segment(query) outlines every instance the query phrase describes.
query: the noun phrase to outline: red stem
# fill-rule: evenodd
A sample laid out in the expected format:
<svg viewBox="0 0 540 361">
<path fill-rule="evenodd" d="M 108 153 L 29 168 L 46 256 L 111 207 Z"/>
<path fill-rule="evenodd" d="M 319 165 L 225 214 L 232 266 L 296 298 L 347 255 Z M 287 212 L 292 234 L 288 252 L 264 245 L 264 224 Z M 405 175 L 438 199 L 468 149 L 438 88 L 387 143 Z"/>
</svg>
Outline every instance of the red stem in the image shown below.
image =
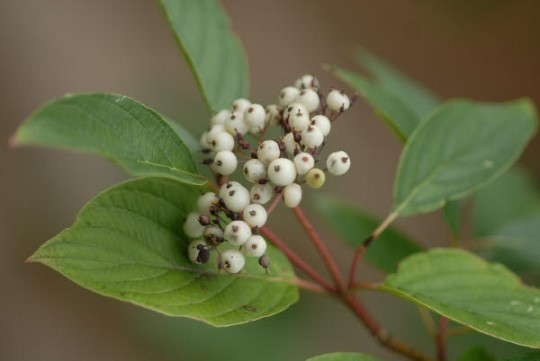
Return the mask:
<svg viewBox="0 0 540 361">
<path fill-rule="evenodd" d="M 276 235 L 267 228 L 263 227 L 260 231 L 279 249 L 285 254 L 290 261 L 307 275 L 327 290 L 335 294 L 336 289 L 329 283 L 314 269 L 302 259 L 292 250 L 281 241 L 277 235 Z"/>
<path fill-rule="evenodd" d="M 361 259 L 366 250 L 373 241 L 398 217 L 398 213 L 395 211 L 390 213 L 373 232 L 370 236 L 363 241 L 357 249 L 354 255 L 349 272 L 348 287 L 350 288 L 354 286 L 355 280 L 356 270 Z"/>
<path fill-rule="evenodd" d="M 306 232 L 307 233 L 317 249 L 317 250 L 331 275 L 338 289 L 342 292 L 346 292 L 346 285 L 344 280 L 338 267 L 326 246 L 316 231 L 313 225 L 309 221 L 302 209 L 298 205 L 294 210 L 296 216 Z"/>
<path fill-rule="evenodd" d="M 373 239 L 373 237 L 371 236 L 365 240 L 356 251 L 353 258 L 349 272 L 348 281 L 348 289 L 354 288 L 356 272 L 360 261 L 367 248 Z"/>
<path fill-rule="evenodd" d="M 279 203 L 283 195 L 283 192 L 280 192 L 280 193 L 276 195 L 274 199 L 267 209 L 267 215 L 270 215 Z"/>
<path fill-rule="evenodd" d="M 437 358 L 438 361 L 446 361 L 446 344 L 448 324 L 448 319 L 443 316 L 439 316 L 439 324 L 438 331 L 436 336 Z"/>
<path fill-rule="evenodd" d="M 429 357 L 400 340 L 393 337 L 384 329 L 380 325 L 369 313 L 361 303 L 359 299 L 349 294 L 343 294 L 342 297 L 347 306 L 350 308 L 368 329 L 373 336 L 384 346 L 410 359 L 418 361 L 432 361 Z"/>
</svg>

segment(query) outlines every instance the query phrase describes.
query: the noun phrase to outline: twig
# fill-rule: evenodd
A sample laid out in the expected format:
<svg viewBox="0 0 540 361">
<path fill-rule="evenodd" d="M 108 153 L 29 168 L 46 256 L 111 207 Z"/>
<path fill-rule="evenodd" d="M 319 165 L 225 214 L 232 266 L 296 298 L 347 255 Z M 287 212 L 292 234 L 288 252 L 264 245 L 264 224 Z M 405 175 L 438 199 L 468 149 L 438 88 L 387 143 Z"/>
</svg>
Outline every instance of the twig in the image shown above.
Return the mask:
<svg viewBox="0 0 540 361">
<path fill-rule="evenodd" d="M 350 288 L 354 285 L 357 268 L 362 257 L 368 247 L 398 216 L 398 213 L 392 211 L 387 217 L 372 233 L 372 234 L 365 239 L 360 245 L 357 249 L 354 255 L 349 272 L 348 287 Z"/>
<path fill-rule="evenodd" d="M 346 304 L 356 315 L 368 329 L 373 336 L 384 346 L 412 360 L 421 361 L 432 361 L 431 358 L 402 341 L 393 337 L 384 329 L 380 325 L 368 312 L 357 298 L 349 294 L 343 294 L 343 299 Z"/>
<path fill-rule="evenodd" d="M 420 315 L 420 318 L 429 335 L 433 338 L 435 338 L 437 334 L 437 329 L 434 322 L 430 312 L 428 309 L 422 306 L 418 306 L 418 310 Z"/>
<path fill-rule="evenodd" d="M 362 290 L 375 291 L 379 291 L 379 284 L 375 283 L 361 282 L 356 281 L 349 289 L 351 291 Z"/>
<path fill-rule="evenodd" d="M 285 254 L 290 261 L 302 271 L 325 289 L 330 292 L 335 293 L 336 289 L 324 279 L 321 275 L 302 259 L 292 250 L 281 241 L 277 235 L 276 235 L 267 228 L 263 227 L 260 231 L 279 249 Z"/>
<path fill-rule="evenodd" d="M 279 203 L 283 195 L 283 192 L 280 192 L 280 193 L 276 195 L 271 204 L 268 206 L 267 211 L 267 215 L 270 215 Z"/>
<path fill-rule="evenodd" d="M 443 316 L 439 316 L 439 324 L 438 331 L 436 337 L 437 359 L 439 361 L 446 361 L 446 343 L 447 335 L 448 319 Z"/>
<path fill-rule="evenodd" d="M 318 234 L 313 226 L 309 221 L 302 209 L 298 206 L 293 209 L 296 216 L 302 226 L 314 244 L 318 251 L 321 257 L 332 277 L 338 289 L 342 292 L 346 292 L 346 287 L 345 282 L 335 262 L 328 249 Z"/>
</svg>

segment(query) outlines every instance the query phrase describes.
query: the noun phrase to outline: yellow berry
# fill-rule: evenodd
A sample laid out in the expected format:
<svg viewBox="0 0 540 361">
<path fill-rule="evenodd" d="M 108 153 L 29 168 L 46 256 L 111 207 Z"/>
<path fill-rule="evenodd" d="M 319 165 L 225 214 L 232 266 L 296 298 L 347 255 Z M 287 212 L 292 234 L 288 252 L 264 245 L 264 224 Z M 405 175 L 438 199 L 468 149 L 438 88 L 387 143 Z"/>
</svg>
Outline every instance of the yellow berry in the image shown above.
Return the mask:
<svg viewBox="0 0 540 361">
<path fill-rule="evenodd" d="M 312 188 L 317 189 L 323 186 L 325 182 L 325 174 L 321 169 L 317 168 L 313 168 L 307 172 L 305 180 L 307 185 Z"/>
</svg>

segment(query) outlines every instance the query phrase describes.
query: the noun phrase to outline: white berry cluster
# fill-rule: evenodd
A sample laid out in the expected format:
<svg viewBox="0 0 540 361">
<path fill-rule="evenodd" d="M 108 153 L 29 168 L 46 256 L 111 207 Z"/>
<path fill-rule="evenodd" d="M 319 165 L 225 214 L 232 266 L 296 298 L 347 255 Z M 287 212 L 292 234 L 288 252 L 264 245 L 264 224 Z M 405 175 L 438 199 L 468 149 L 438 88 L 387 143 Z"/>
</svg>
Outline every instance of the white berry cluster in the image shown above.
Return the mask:
<svg viewBox="0 0 540 361">
<path fill-rule="evenodd" d="M 278 98 L 278 103 L 264 107 L 244 99 L 234 100 L 231 109 L 220 110 L 211 119 L 210 128 L 200 138 L 204 158 L 203 163 L 209 166 L 219 184 L 219 189 L 201 195 L 197 202 L 197 211 L 189 214 L 183 225 L 184 234 L 194 239 L 188 246 L 188 258 L 197 265 L 209 262 L 211 250 L 217 252 L 218 267 L 230 273 L 238 273 L 244 268 L 246 256 L 259 258 L 259 264 L 267 270 L 270 261 L 266 254 L 266 240 L 258 233 L 267 221 L 268 213 L 282 197 L 285 206 L 293 208 L 301 203 L 303 183 L 312 188 L 323 187 L 327 172 L 333 175 L 343 175 L 349 170 L 351 163 L 349 156 L 343 151 L 332 152 L 327 158 L 323 167 L 318 167 L 319 157 L 334 120 L 351 106 L 352 101 L 344 92 L 333 89 L 325 96 L 320 90 L 318 81 L 313 75 L 304 75 L 297 80 L 294 86 L 285 86 Z M 250 184 L 249 189 L 239 182 L 228 180 L 240 168 L 244 179 Z M 223 244 L 229 244 L 224 251 L 218 249 Z M 268 133 L 279 134 L 265 139 Z"/>
</svg>

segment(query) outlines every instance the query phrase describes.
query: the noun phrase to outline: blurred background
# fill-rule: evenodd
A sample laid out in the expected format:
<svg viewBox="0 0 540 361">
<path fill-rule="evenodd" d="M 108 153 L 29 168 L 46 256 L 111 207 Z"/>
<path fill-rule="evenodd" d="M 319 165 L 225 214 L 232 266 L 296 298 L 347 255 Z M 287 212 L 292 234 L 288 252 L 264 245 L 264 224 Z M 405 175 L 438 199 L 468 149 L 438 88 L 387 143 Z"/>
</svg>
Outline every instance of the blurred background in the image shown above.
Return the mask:
<svg viewBox="0 0 540 361">
<path fill-rule="evenodd" d="M 218 330 L 194 321 L 166 317 L 89 292 L 42 265 L 23 263 L 42 243 L 72 223 L 79 209 L 99 191 L 127 177 L 121 171 L 97 157 L 39 148 L 9 149 L 7 143 L 17 126 L 43 102 L 69 92 L 102 91 L 126 94 L 172 117 L 196 133 L 201 131 L 209 117 L 189 70 L 185 64 L 154 0 L 35 0 L 5 1 L 0 1 L 0 360 L 133 360 L 301 360 L 319 353 L 338 351 L 365 351 L 390 361 L 401 359 L 379 348 L 345 308 L 327 298 L 303 293 L 301 302 L 280 315 L 251 324 Z M 360 70 L 354 60 L 357 47 L 362 45 L 444 97 L 469 97 L 480 100 L 502 101 L 527 95 L 540 105 L 540 2 L 532 0 L 377 0 L 273 1 L 225 0 L 224 4 L 249 56 L 253 100 L 262 104 L 274 102 L 280 90 L 304 73 L 317 74 L 324 88 L 343 85 L 319 68 L 323 62 Z M 392 183 L 401 145 L 361 100 L 334 129 L 329 141 L 350 153 L 354 166 L 347 177 L 333 178 L 325 187 L 325 192 L 348 200 L 381 217 L 390 207 Z M 384 296 L 367 295 L 366 303 L 390 330 L 418 346 L 430 351 L 433 345 L 420 323 L 416 308 Z M 439 214 L 402 219 L 397 225 L 424 244 L 443 245 L 447 242 L 446 228 Z M 535 139 L 521 160 L 538 178 L 540 174 L 540 138 Z M 308 243 L 292 232 L 284 220 L 288 211 L 281 209 L 271 223 L 278 233 L 287 233 L 297 249 Z M 485 343 L 495 356 L 515 352 L 515 347 L 474 335 L 475 341 Z M 350 249 L 322 230 L 343 267 L 350 258 Z M 451 346 L 461 350 L 474 340 L 456 337 Z M 381 275 L 366 268 L 364 273 L 368 279 L 381 280 Z M 317 264 L 317 256 L 306 247 L 306 257 Z"/>
</svg>

